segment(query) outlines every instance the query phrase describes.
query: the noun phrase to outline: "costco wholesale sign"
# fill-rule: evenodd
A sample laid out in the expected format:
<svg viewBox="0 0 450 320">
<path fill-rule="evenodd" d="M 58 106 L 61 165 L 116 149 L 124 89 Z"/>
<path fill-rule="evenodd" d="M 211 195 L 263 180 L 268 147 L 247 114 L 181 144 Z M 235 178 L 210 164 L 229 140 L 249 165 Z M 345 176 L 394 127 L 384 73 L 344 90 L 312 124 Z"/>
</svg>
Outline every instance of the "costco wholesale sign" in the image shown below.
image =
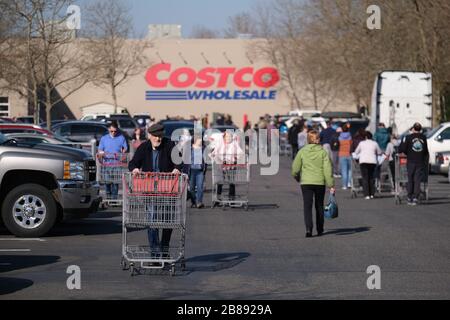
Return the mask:
<svg viewBox="0 0 450 320">
<path fill-rule="evenodd" d="M 220 68 L 209 67 L 199 70 L 195 70 L 189 67 L 183 67 L 176 69 L 172 69 L 172 65 L 168 63 L 160 63 L 149 68 L 146 74 L 146 81 L 151 88 L 156 90 L 151 90 L 146 92 L 146 100 L 276 100 L 277 91 L 274 89 L 281 79 L 277 69 L 270 67 L 265 67 L 260 69 L 256 69 L 252 67 L 235 68 L 231 67 L 218 67 Z M 239 90 L 226 90 L 232 83 Z M 167 90 L 168 87 L 179 89 L 170 91 Z M 254 88 L 260 88 L 255 91 Z"/>
</svg>

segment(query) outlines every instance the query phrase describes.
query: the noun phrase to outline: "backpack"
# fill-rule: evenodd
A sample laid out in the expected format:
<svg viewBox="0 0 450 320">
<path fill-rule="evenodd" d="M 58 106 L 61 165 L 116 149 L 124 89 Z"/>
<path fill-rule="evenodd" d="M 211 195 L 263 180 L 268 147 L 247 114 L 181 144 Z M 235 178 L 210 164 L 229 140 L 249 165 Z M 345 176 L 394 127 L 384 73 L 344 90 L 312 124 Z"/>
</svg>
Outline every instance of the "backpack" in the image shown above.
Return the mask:
<svg viewBox="0 0 450 320">
<path fill-rule="evenodd" d="M 336 134 L 334 135 L 333 136 L 331 140 L 330 146 L 332 151 L 339 151 L 340 144 L 339 140 L 339 136 Z"/>
</svg>

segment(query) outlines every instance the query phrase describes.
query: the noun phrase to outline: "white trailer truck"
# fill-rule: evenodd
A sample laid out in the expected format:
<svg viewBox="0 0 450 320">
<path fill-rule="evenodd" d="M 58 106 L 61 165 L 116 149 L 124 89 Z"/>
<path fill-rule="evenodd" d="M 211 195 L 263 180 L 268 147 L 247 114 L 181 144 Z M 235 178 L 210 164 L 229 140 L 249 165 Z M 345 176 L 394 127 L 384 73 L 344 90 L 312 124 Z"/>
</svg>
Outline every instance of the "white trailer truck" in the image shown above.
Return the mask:
<svg viewBox="0 0 450 320">
<path fill-rule="evenodd" d="M 373 92 L 372 99 L 371 121 L 368 129 L 374 133 L 379 123 L 383 123 L 388 127 L 392 127 L 394 133 L 401 134 L 408 130 L 417 122 L 421 123 L 423 127 L 432 128 L 432 75 L 429 73 L 405 71 L 386 71 L 379 74 L 376 79 Z"/>
</svg>

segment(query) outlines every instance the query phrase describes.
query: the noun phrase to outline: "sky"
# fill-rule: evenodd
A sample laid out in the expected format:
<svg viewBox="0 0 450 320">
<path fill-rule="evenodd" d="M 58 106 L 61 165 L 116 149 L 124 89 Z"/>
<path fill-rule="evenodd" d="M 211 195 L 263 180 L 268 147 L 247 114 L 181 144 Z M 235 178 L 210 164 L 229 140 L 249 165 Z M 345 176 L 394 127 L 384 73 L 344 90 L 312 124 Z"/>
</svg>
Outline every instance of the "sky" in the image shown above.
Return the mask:
<svg viewBox="0 0 450 320">
<path fill-rule="evenodd" d="M 190 36 L 195 25 L 201 25 L 217 31 L 222 31 L 227 27 L 227 18 L 243 11 L 250 12 L 258 0 L 122 0 L 127 2 L 132 8 L 131 12 L 134 19 L 135 29 L 138 34 L 147 34 L 149 24 L 178 24 L 182 25 L 182 32 L 184 37 Z"/>
</svg>

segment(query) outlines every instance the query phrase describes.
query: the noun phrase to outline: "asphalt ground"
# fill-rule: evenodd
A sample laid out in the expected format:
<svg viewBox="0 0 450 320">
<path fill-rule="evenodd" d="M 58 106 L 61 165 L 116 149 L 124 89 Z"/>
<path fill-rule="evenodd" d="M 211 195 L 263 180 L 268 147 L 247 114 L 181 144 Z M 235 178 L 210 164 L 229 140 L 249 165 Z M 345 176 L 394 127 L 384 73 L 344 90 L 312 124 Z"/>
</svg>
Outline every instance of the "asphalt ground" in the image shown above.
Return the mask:
<svg viewBox="0 0 450 320">
<path fill-rule="evenodd" d="M 338 190 L 339 219 L 326 222 L 324 236 L 306 240 L 300 188 L 290 176 L 290 162 L 283 157 L 279 174 L 275 176 L 260 176 L 258 167 L 253 168 L 250 189 L 250 210 L 211 208 L 201 210 L 189 209 L 186 227 L 186 271 L 178 271 L 172 278 L 167 271 L 148 271 L 132 277 L 120 268 L 122 238 L 121 212 L 117 210 L 102 211 L 85 220 L 78 220 L 59 224 L 46 238 L 23 240 L 14 238 L 4 228 L 0 227 L 0 299 L 253 299 L 450 299 L 450 186 L 446 177 L 430 176 L 430 202 L 417 207 L 397 206 L 391 194 L 372 200 L 352 199 L 349 191 Z M 69 290 L 66 283 L 69 276 L 66 269 L 72 265 L 79 266 L 81 271 L 81 290 Z M 369 290 L 367 268 L 374 265 L 381 269 L 381 290 Z M 205 196 L 205 204 L 210 205 L 210 181 Z"/>
</svg>

